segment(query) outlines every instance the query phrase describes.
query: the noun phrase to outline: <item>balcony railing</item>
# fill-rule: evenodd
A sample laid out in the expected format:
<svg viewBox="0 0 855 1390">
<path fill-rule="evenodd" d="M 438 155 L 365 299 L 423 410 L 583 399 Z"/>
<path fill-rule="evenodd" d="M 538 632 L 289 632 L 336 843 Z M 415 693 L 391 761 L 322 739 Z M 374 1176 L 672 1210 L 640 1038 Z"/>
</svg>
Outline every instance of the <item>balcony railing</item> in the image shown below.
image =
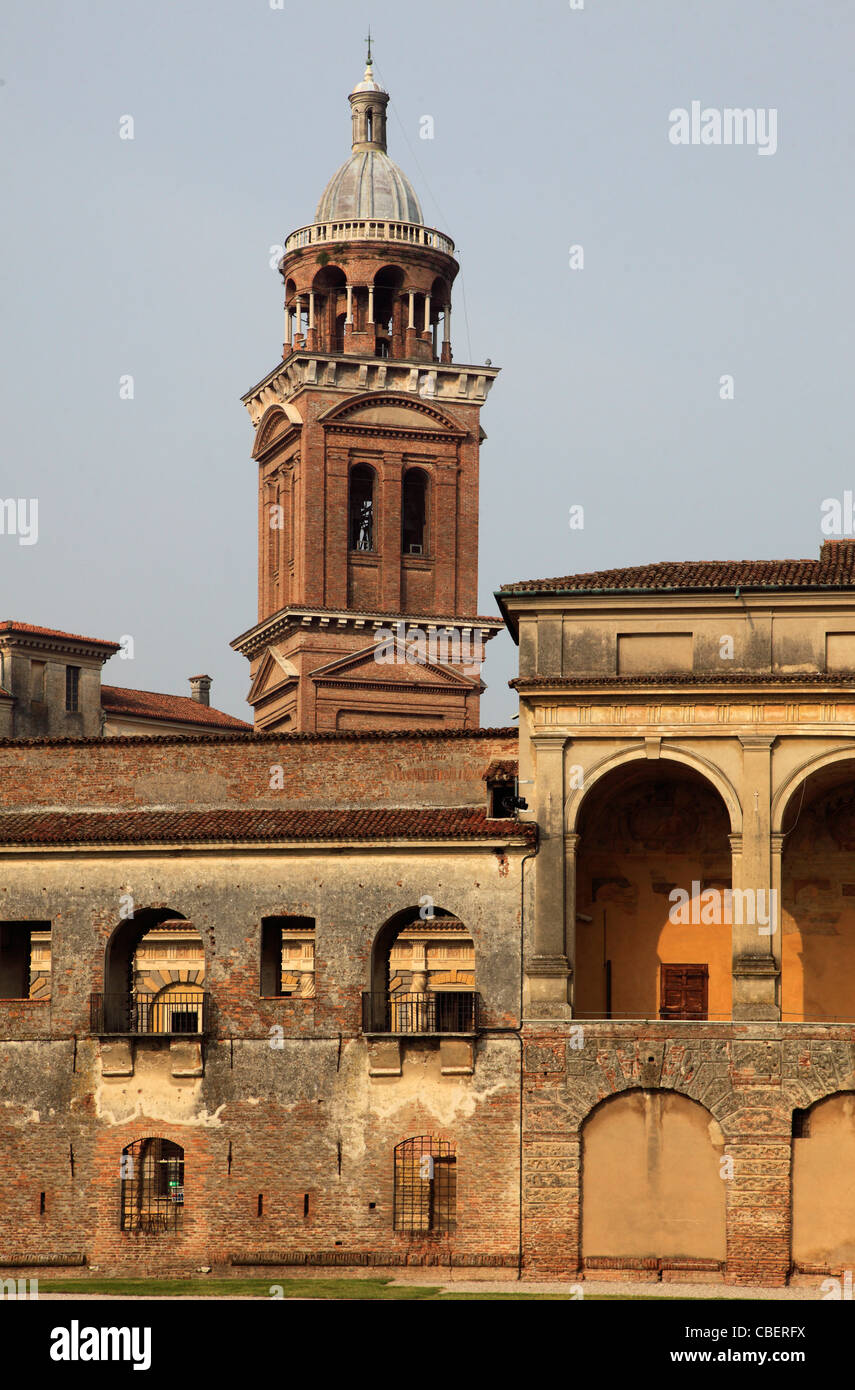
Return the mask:
<svg viewBox="0 0 855 1390">
<path fill-rule="evenodd" d="M 479 998 L 478 993 L 465 991 L 432 991 L 413 993 L 363 993 L 363 1032 L 403 1035 L 476 1034 L 478 1030 Z"/>
<path fill-rule="evenodd" d="M 301 247 L 338 241 L 367 240 L 382 240 L 427 247 L 441 251 L 450 256 L 454 254 L 454 243 L 452 239 L 436 229 L 417 224 L 375 219 L 356 219 L 347 221 L 335 221 L 305 226 L 290 234 L 284 244 L 286 253 Z"/>
<path fill-rule="evenodd" d="M 162 998 L 152 994 L 137 993 L 133 994 L 93 993 L 90 997 L 90 1032 L 100 1035 L 148 1035 L 201 1037 L 209 1032 L 209 996 L 205 991 L 189 990 L 170 994 Z"/>
</svg>

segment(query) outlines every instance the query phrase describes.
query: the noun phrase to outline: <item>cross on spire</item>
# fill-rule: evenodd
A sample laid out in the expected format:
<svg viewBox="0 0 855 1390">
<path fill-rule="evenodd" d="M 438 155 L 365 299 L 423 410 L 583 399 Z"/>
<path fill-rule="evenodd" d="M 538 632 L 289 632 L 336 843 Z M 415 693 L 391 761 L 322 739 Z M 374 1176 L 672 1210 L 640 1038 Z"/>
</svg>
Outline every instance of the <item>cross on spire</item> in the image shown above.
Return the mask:
<svg viewBox="0 0 855 1390">
<path fill-rule="evenodd" d="M 368 34 L 365 41 L 367 42 L 367 65 L 371 66 L 372 62 L 371 43 L 371 38 L 370 27 L 369 25 Z"/>
</svg>

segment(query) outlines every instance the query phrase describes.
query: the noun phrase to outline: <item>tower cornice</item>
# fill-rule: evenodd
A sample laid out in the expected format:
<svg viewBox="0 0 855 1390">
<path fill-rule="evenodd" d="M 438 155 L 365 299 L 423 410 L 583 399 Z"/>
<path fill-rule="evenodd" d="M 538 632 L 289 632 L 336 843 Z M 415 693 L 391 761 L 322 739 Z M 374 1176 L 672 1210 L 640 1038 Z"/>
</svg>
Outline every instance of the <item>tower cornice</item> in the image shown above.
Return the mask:
<svg viewBox="0 0 855 1390">
<path fill-rule="evenodd" d="M 298 349 L 290 354 L 262 380 L 241 397 L 249 413 L 253 426 L 257 427 L 267 409 L 274 404 L 284 406 L 304 390 L 325 391 L 345 397 L 370 393 L 403 394 L 440 406 L 444 403 L 483 405 L 500 368 L 486 365 L 446 364 L 405 359 L 379 359 L 373 356 L 326 354 Z"/>
</svg>

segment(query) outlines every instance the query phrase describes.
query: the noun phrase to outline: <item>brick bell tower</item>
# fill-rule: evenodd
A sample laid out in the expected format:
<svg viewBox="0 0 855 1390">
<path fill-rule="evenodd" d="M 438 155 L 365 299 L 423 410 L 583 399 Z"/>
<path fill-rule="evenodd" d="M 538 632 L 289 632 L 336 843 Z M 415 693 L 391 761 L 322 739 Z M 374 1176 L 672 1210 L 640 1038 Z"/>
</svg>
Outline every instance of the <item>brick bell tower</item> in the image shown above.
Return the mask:
<svg viewBox="0 0 855 1390">
<path fill-rule="evenodd" d="M 285 286 L 285 339 L 282 361 L 243 397 L 255 429 L 253 456 L 259 467 L 258 623 L 231 644 L 251 661 L 250 702 L 258 729 L 305 732 L 478 726 L 483 645 L 503 623 L 477 617 L 478 486 L 480 409 L 499 369 L 452 363 L 451 288 L 459 268 L 450 237 L 425 225 L 417 195 L 386 149 L 387 94 L 373 78 L 370 48 L 364 77 L 351 94 L 352 152 L 321 195 L 314 221 L 289 235 L 279 267 Z"/>
</svg>

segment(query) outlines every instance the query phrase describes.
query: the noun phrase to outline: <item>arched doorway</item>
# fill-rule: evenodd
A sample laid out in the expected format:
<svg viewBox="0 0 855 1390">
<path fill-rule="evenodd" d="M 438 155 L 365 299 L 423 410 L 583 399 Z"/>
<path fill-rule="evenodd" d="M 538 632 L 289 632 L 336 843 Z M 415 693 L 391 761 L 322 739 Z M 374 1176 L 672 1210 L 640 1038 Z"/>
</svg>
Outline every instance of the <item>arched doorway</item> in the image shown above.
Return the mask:
<svg viewBox="0 0 855 1390">
<path fill-rule="evenodd" d="M 672 760 L 640 761 L 623 764 L 593 783 L 580 809 L 576 886 L 576 949 L 574 1015 L 579 1018 L 730 1019 L 732 1011 L 732 955 L 729 893 L 731 878 L 730 818 L 720 793 L 696 771 Z"/>
<path fill-rule="evenodd" d="M 606 1259 L 679 1259 L 723 1261 L 726 1253 L 725 1186 L 720 1172 L 724 1141 L 717 1123 L 700 1103 L 674 1091 L 631 1090 L 605 1100 L 590 1113 L 582 1128 L 582 1255 L 585 1262 Z"/>
</svg>

